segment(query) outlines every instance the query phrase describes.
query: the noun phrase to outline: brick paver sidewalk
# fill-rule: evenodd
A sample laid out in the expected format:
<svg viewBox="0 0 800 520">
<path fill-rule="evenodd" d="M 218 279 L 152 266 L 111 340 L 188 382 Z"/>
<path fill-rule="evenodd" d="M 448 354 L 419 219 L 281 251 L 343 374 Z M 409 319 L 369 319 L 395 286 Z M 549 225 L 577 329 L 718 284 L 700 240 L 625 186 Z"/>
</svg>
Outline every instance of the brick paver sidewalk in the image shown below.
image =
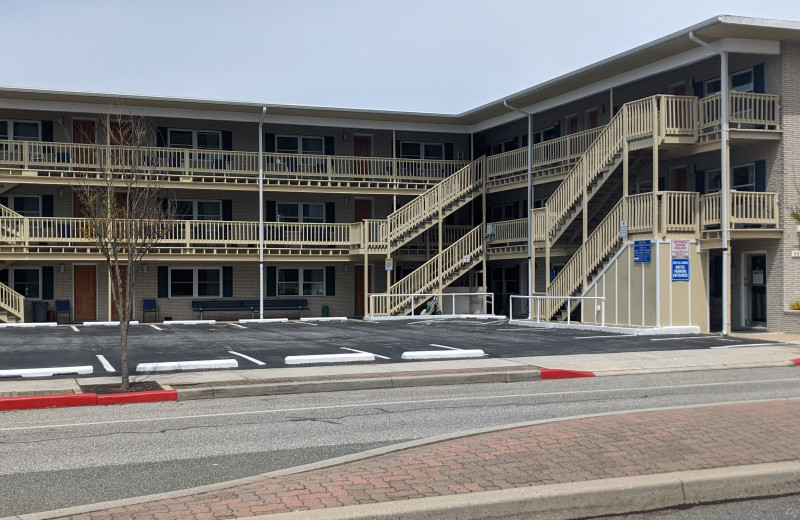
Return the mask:
<svg viewBox="0 0 800 520">
<path fill-rule="evenodd" d="M 455 439 L 331 467 L 197 495 L 111 509 L 71 518 L 103 520 L 133 519 L 174 520 L 206 520 L 242 517 L 278 512 L 324 508 L 521 487 L 688 470 L 784 461 L 800 459 L 800 400 L 783 400 L 604 416 L 521 427 Z"/>
</svg>

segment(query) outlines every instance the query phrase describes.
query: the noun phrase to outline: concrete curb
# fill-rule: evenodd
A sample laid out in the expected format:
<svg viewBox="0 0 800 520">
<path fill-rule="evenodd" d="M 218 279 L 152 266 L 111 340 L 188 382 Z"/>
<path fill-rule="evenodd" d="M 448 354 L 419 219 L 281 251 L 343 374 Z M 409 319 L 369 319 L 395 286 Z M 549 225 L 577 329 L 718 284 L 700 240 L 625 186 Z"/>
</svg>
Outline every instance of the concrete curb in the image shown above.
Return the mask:
<svg viewBox="0 0 800 520">
<path fill-rule="evenodd" d="M 366 519 L 452 520 L 509 519 L 546 518 L 554 520 L 568 520 L 605 515 L 624 514 L 721 501 L 800 493 L 800 461 L 786 462 L 688 471 L 540 486 L 416 499 L 288 513 L 281 513 L 250 517 L 250 520 L 357 520 Z"/>
<path fill-rule="evenodd" d="M 446 374 L 415 376 L 362 378 L 320 381 L 305 381 L 240 385 L 212 386 L 205 387 L 177 389 L 178 401 L 187 400 L 240 397 L 246 397 L 289 394 L 377 389 L 465 384 L 533 381 L 541 379 L 540 370 L 526 370 L 524 371 L 489 372 L 458 374 Z"/>
</svg>

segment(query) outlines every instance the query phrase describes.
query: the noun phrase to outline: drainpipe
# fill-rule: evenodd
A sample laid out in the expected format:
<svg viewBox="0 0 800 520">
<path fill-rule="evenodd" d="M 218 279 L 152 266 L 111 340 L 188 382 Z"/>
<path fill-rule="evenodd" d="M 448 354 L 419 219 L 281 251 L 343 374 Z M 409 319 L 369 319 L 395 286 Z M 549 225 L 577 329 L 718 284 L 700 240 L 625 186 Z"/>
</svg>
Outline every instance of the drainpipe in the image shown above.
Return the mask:
<svg viewBox="0 0 800 520">
<path fill-rule="evenodd" d="M 707 48 L 720 56 L 721 62 L 720 82 L 721 86 L 720 114 L 721 124 L 721 166 L 720 170 L 721 180 L 721 230 L 722 234 L 721 243 L 723 257 L 722 268 L 722 277 L 723 319 L 721 335 L 726 336 L 730 331 L 730 283 L 731 279 L 729 229 L 730 185 L 729 162 L 729 126 L 728 122 L 729 102 L 728 53 L 717 49 L 706 42 L 696 37 L 693 31 L 689 31 L 689 38 L 696 43 Z"/>
<path fill-rule="evenodd" d="M 529 113 L 514 107 L 505 100 L 503 102 L 505 107 L 520 113 L 527 117 L 528 123 L 528 143 L 527 196 L 527 207 L 526 218 L 528 222 L 527 230 L 528 234 L 527 248 L 528 252 L 528 277 L 528 320 L 532 319 L 532 306 L 530 297 L 533 295 L 534 279 L 533 248 L 531 210 L 532 212 L 532 199 L 533 195 L 532 186 L 533 155 L 533 113 Z M 513 314 L 513 310 L 509 308 L 509 318 Z"/>
<path fill-rule="evenodd" d="M 262 112 L 258 123 L 259 169 L 258 187 L 259 191 L 259 232 L 258 230 L 259 249 L 259 319 L 264 319 L 264 287 L 265 283 L 264 278 L 264 223 L 263 176 L 264 170 L 263 142 L 264 138 L 263 133 L 263 125 L 267 111 L 267 107 L 262 107 Z"/>
</svg>

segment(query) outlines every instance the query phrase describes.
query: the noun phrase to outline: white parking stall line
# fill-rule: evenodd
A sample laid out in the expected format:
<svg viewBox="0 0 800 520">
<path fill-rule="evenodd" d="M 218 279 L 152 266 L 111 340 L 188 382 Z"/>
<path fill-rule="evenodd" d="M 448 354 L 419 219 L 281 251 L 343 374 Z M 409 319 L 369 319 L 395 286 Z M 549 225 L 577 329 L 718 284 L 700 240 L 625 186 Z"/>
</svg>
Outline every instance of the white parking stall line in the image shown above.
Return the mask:
<svg viewBox="0 0 800 520">
<path fill-rule="evenodd" d="M 20 377 L 24 378 L 33 377 L 51 377 L 55 375 L 70 375 L 74 374 L 81 375 L 93 374 L 93 366 L 73 366 L 71 367 L 54 367 L 42 368 L 20 369 L 12 369 L 0 370 L 0 378 L 5 377 Z"/>
<path fill-rule="evenodd" d="M 79 332 L 79 330 L 76 326 L 72 325 L 71 327 L 75 332 Z"/>
<path fill-rule="evenodd" d="M 407 360 L 416 360 L 447 359 L 472 358 L 485 357 L 485 352 L 480 349 L 473 349 L 471 350 L 461 350 L 439 351 L 430 351 L 404 352 L 402 355 L 402 359 Z"/>
<path fill-rule="evenodd" d="M 243 329 L 247 329 L 247 327 L 234 323 L 230 323 L 230 325 L 235 327 Z"/>
<path fill-rule="evenodd" d="M 479 323 L 479 325 L 483 326 L 493 324 L 503 323 L 507 320 L 492 320 L 494 321 L 490 321 Z"/>
<path fill-rule="evenodd" d="M 709 349 L 722 349 L 733 348 L 748 347 L 765 346 L 769 346 L 780 345 L 780 343 L 752 343 L 750 344 L 738 344 L 732 345 L 714 346 Z"/>
<path fill-rule="evenodd" d="M 342 350 L 346 350 L 357 353 L 366 354 L 370 354 L 376 358 L 386 359 L 387 360 L 392 359 L 389 357 L 370 353 L 355 349 L 345 347 L 341 347 Z"/>
<path fill-rule="evenodd" d="M 238 368 L 238 362 L 234 359 L 221 359 L 217 360 L 205 360 L 187 361 L 167 362 L 141 363 L 137 365 L 136 370 L 138 373 L 146 372 L 172 371 L 179 370 L 214 369 L 219 368 Z"/>
<path fill-rule="evenodd" d="M 109 361 L 102 355 L 96 355 L 96 356 L 107 372 L 114 372 L 116 371 Z"/>
<path fill-rule="evenodd" d="M 618 335 L 610 334 L 608 335 L 586 336 L 575 336 L 572 338 L 577 340 L 590 339 L 604 339 L 611 338 L 615 339 L 628 338 L 635 338 L 639 336 L 632 334 L 620 334 Z"/>
<path fill-rule="evenodd" d="M 717 336 L 702 336 L 700 337 L 693 337 L 692 340 L 701 340 L 714 339 L 720 341 L 737 341 L 736 339 Z M 678 337 L 673 337 L 666 338 L 651 338 L 650 341 L 660 341 L 679 340 L 683 340 L 686 338 L 682 336 Z"/>
<path fill-rule="evenodd" d="M 297 321 L 293 323 L 295 323 L 307 325 L 314 326 L 318 326 L 318 323 L 316 323 L 305 321 Z"/>
<path fill-rule="evenodd" d="M 457 350 L 464 350 L 458 348 L 447 346 L 439 344 L 429 344 L 429 346 L 434 347 L 442 348 L 446 349 Z"/>
<path fill-rule="evenodd" d="M 313 355 L 286 356 L 285 360 L 285 364 L 289 365 L 300 364 L 327 363 L 360 362 L 374 361 L 376 357 L 372 354 L 364 353 L 354 353 L 350 354 L 335 354 Z"/>
<path fill-rule="evenodd" d="M 150 326 L 155 329 L 160 331 L 164 330 L 156 325 L 152 324 L 151 324 Z"/>
<path fill-rule="evenodd" d="M 233 355 L 238 356 L 254 363 L 257 365 L 262 366 L 266 364 L 265 362 L 259 360 L 249 356 L 233 351 L 228 351 L 228 353 Z"/>
</svg>

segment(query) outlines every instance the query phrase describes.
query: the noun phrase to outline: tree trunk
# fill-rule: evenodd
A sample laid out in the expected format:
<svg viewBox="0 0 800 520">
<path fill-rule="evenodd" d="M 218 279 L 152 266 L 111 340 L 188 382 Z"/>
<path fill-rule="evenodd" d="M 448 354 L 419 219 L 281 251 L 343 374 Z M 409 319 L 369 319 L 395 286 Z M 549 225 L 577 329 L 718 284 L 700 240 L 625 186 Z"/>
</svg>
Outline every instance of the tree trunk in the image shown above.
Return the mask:
<svg viewBox="0 0 800 520">
<path fill-rule="evenodd" d="M 129 378 L 128 357 L 128 341 L 129 319 L 128 317 L 124 317 L 120 324 L 120 359 L 121 365 L 120 369 L 121 373 L 121 390 L 128 390 L 130 386 Z"/>
</svg>

